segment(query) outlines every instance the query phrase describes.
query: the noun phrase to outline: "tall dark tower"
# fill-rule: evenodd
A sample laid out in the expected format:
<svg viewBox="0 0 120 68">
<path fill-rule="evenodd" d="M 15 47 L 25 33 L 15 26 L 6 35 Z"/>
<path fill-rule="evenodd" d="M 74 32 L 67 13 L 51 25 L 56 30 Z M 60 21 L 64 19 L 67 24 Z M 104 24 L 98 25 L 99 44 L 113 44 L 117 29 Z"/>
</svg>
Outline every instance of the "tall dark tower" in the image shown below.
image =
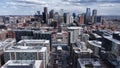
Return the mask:
<svg viewBox="0 0 120 68">
<path fill-rule="evenodd" d="M 85 20 L 85 24 L 88 25 L 90 24 L 90 15 L 91 13 L 90 8 L 88 8 L 86 9 Z"/>
<path fill-rule="evenodd" d="M 51 10 L 49 13 L 49 18 L 54 18 L 54 10 Z"/>
<path fill-rule="evenodd" d="M 66 21 L 67 15 L 67 14 L 68 13 L 64 13 L 63 18 L 64 16 L 64 23 L 68 22 Z"/>
<path fill-rule="evenodd" d="M 92 23 L 94 23 L 94 25 L 97 21 L 97 10 L 95 8 L 92 12 Z"/>
<path fill-rule="evenodd" d="M 72 15 L 75 20 L 76 14 L 77 13 L 73 13 Z"/>
<path fill-rule="evenodd" d="M 47 7 L 44 7 L 44 12 L 46 12 L 47 14 L 48 10 Z"/>
<path fill-rule="evenodd" d="M 47 7 L 44 7 L 43 18 L 43 24 L 47 24 L 48 22 L 48 11 Z"/>
</svg>

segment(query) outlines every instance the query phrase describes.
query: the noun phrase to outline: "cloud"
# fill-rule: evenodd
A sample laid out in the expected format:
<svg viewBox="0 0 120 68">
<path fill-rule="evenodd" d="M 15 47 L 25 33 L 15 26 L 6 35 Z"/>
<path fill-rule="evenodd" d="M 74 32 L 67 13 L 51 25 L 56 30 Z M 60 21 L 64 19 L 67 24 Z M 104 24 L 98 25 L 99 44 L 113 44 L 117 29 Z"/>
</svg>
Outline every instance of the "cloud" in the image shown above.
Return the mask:
<svg viewBox="0 0 120 68">
<path fill-rule="evenodd" d="M 113 3 L 104 3 L 106 4 L 101 4 L 98 6 L 103 7 L 114 7 L 116 5 Z"/>
<path fill-rule="evenodd" d="M 20 3 L 33 4 L 39 5 L 43 5 L 48 4 L 44 1 L 36 0 L 15 0 L 15 2 Z"/>
<path fill-rule="evenodd" d="M 6 9 L 7 8 L 6 4 L 5 6 L 2 6 L 2 8 Z"/>
<path fill-rule="evenodd" d="M 13 6 L 17 5 L 16 6 L 29 7 L 35 7 L 41 5 L 47 5 L 47 3 L 43 1 L 35 0 L 9 0 L 11 1 L 6 3 L 9 5 L 15 5 Z"/>
<path fill-rule="evenodd" d="M 10 7 L 13 8 L 15 10 L 19 9 L 15 6 Z"/>
<path fill-rule="evenodd" d="M 31 4 L 21 3 L 11 2 L 7 2 L 7 4 L 12 6 L 16 6 L 29 7 L 35 7 L 37 5 Z"/>
<path fill-rule="evenodd" d="M 32 12 L 36 12 L 34 11 L 40 10 L 42 12 L 44 6 L 47 6 L 49 10 L 52 9 L 56 10 L 54 11 L 60 11 L 58 10 L 63 9 L 67 12 L 71 12 L 84 13 L 86 10 L 86 8 L 91 8 L 91 12 L 93 8 L 94 9 L 97 9 L 98 11 L 99 16 L 101 14 L 107 14 L 105 15 L 110 14 L 115 14 L 119 15 L 118 14 L 120 15 L 120 13 L 117 11 L 120 11 L 119 7 L 120 5 L 120 0 L 5 0 L 3 1 L 7 3 L 0 3 L 0 6 L 3 6 L 4 8 L 0 8 L 0 10 L 7 11 L 13 10 L 11 12 L 11 13 L 15 11 L 13 9 L 19 10 L 15 12 L 17 13 L 15 14 L 19 13 L 17 14 L 30 14 Z M 8 6 L 6 7 L 4 6 Z M 6 9 L 4 9 L 5 7 Z M 114 3 L 111 3 L 112 2 Z M 9 6 L 9 9 L 8 7 Z"/>
<path fill-rule="evenodd" d="M 90 3 L 88 4 L 93 3 L 120 3 L 120 0 L 61 0 L 64 1 L 72 3 Z"/>
</svg>

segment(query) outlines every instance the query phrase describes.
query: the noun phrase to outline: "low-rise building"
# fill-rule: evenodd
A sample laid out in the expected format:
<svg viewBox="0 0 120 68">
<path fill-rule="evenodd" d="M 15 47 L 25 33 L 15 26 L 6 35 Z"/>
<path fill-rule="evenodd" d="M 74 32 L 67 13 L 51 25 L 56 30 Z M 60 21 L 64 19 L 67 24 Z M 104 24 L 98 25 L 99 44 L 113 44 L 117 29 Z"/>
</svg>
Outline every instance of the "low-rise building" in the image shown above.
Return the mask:
<svg viewBox="0 0 120 68">
<path fill-rule="evenodd" d="M 1 68 L 44 68 L 44 64 L 42 60 L 10 60 L 4 64 Z"/>
<path fill-rule="evenodd" d="M 105 49 L 101 51 L 103 52 L 100 54 L 104 54 L 100 56 L 104 57 L 102 58 L 105 59 L 111 64 L 111 67 L 118 68 L 120 67 L 120 63 L 119 65 L 120 61 L 120 40 L 113 38 L 112 34 L 111 36 L 104 36 L 102 44 L 102 47 Z"/>
<path fill-rule="evenodd" d="M 76 68 L 77 66 L 77 59 L 80 58 L 91 58 L 91 54 L 94 52 L 92 50 L 86 47 L 85 42 L 76 42 L 74 46 L 72 48 L 72 53 L 71 57 L 72 55 L 72 60 L 73 64 L 75 67 Z"/>
<path fill-rule="evenodd" d="M 101 62 L 97 59 L 95 58 L 96 59 L 88 58 L 79 58 L 77 64 L 77 68 L 102 68 Z"/>
<path fill-rule="evenodd" d="M 5 52 L 4 55 L 4 61 L 6 62 L 10 60 L 43 60 L 43 61 L 45 65 L 43 66 L 47 66 L 48 60 L 48 58 L 47 47 L 33 46 L 27 46 L 15 45 L 17 46 L 12 46 L 8 48 L 3 52 Z"/>
<path fill-rule="evenodd" d="M 43 40 L 45 39 L 39 40 L 41 39 L 37 40 L 39 39 L 25 39 L 21 40 L 17 43 L 22 45 L 25 46 L 40 46 L 47 47 L 47 51 L 49 55 L 50 52 L 50 44 L 49 40 Z"/>
<path fill-rule="evenodd" d="M 0 68 L 2 64 L 3 66 L 4 62 L 4 49 L 5 51 L 8 47 L 13 46 L 15 45 L 16 41 L 15 39 L 9 38 L 3 41 L 0 41 Z"/>
<path fill-rule="evenodd" d="M 91 40 L 93 41 L 88 41 L 88 47 L 93 50 L 93 55 L 96 57 L 100 57 L 100 53 L 102 48 L 103 50 L 102 46 L 102 42 L 95 40 Z"/>
</svg>

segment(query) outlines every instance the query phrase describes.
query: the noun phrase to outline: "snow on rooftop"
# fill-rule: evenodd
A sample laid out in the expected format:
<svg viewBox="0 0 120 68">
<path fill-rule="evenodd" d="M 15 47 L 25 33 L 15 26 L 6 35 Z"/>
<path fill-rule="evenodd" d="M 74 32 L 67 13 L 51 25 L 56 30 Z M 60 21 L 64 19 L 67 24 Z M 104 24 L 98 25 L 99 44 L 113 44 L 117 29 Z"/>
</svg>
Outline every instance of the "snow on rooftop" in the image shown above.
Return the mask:
<svg viewBox="0 0 120 68">
<path fill-rule="evenodd" d="M 5 52 L 43 52 L 47 50 L 47 47 L 35 46 L 22 46 L 18 45 L 20 46 L 12 46 L 5 50 Z"/>
<path fill-rule="evenodd" d="M 82 29 L 82 27 L 66 27 L 69 29 Z"/>
<path fill-rule="evenodd" d="M 22 40 L 17 43 L 49 43 L 49 40 L 35 40 L 29 39 L 31 40 Z"/>
</svg>

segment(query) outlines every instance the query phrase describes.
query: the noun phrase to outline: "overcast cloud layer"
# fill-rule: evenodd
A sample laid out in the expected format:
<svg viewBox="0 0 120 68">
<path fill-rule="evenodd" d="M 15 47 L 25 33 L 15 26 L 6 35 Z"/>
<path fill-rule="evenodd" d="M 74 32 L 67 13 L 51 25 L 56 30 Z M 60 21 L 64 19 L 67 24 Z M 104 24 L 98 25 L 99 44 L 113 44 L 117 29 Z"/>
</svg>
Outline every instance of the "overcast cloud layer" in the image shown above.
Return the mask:
<svg viewBox="0 0 120 68">
<path fill-rule="evenodd" d="M 52 9 L 56 10 L 54 11 L 59 11 L 60 9 L 64 9 L 65 12 L 71 12 L 84 13 L 86 9 L 87 8 L 96 9 L 98 10 L 98 15 L 120 15 L 120 0 L 0 0 L 0 15 L 33 15 L 36 11 L 40 10 L 42 12 L 44 6 L 48 7 L 49 10 Z"/>
</svg>

